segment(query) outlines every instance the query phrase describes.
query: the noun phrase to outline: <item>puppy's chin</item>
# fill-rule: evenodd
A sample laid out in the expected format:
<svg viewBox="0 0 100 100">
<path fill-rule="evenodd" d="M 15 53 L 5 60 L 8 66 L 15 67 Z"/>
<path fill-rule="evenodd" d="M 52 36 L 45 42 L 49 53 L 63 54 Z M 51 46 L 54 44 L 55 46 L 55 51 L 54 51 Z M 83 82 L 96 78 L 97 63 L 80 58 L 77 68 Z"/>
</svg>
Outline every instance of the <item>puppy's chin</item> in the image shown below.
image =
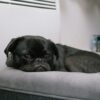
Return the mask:
<svg viewBox="0 0 100 100">
<path fill-rule="evenodd" d="M 38 64 L 36 65 L 25 65 L 20 67 L 19 69 L 26 72 L 40 72 L 51 71 L 51 69 L 49 65 L 47 64 L 42 65 Z"/>
</svg>

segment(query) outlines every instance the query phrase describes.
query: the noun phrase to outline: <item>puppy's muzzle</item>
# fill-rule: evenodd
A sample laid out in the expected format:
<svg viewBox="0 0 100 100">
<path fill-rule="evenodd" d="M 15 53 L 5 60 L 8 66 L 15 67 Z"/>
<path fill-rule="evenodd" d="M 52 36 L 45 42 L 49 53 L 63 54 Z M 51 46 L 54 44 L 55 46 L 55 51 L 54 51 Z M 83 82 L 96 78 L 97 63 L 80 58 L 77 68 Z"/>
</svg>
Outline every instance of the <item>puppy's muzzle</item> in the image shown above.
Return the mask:
<svg viewBox="0 0 100 100">
<path fill-rule="evenodd" d="M 26 65 L 20 67 L 19 69 L 27 72 L 37 72 L 50 71 L 51 69 L 49 65 L 45 63 L 46 64 L 38 64 Z"/>
<path fill-rule="evenodd" d="M 43 64 L 37 63 L 39 64 L 34 64 L 34 71 L 38 72 L 39 71 L 50 71 L 51 69 L 49 65 L 50 64 L 44 63 Z"/>
<path fill-rule="evenodd" d="M 49 65 L 45 60 L 46 59 L 38 58 L 37 58 L 34 63 L 34 71 L 50 71 L 51 69 Z"/>
<path fill-rule="evenodd" d="M 50 65 L 46 62 L 45 61 L 44 59 L 39 58 L 35 60 L 34 63 L 25 65 L 20 67 L 21 70 L 29 72 L 40 72 L 47 71 L 51 71 L 51 69 Z"/>
</svg>

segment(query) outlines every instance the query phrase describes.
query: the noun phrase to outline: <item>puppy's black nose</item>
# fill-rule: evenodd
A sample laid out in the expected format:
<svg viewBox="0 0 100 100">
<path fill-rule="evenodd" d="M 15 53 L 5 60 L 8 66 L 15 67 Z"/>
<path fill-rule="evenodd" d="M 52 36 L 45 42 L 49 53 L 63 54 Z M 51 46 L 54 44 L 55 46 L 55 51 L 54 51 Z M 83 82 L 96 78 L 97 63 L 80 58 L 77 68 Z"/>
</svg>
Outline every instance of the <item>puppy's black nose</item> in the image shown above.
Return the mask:
<svg viewBox="0 0 100 100">
<path fill-rule="evenodd" d="M 43 60 L 40 58 L 38 58 L 34 61 L 38 62 L 42 62 Z"/>
</svg>

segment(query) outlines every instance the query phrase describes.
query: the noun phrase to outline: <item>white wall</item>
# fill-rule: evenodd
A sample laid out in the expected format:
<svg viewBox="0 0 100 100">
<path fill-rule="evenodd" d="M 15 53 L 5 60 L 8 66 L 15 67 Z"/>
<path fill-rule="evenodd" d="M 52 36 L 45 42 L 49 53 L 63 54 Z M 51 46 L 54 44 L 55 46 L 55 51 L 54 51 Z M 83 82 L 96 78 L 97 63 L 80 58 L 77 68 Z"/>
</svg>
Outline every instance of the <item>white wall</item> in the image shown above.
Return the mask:
<svg viewBox="0 0 100 100">
<path fill-rule="evenodd" d="M 2 67 L 5 63 L 6 57 L 4 53 L 4 50 L 6 46 L 11 39 L 12 38 L 19 36 L 26 35 L 40 35 L 50 39 L 56 42 L 60 41 L 59 40 L 59 22 L 58 11 L 56 10 L 50 10 L 35 8 L 26 7 L 10 5 L 2 4 L 0 4 L 0 67 Z"/>
<path fill-rule="evenodd" d="M 91 39 L 93 34 L 100 34 L 100 0 L 59 0 L 60 4 L 60 11 L 61 23 L 61 27 L 60 31 L 61 35 L 60 38 L 61 36 L 61 43 L 66 44 L 70 46 L 87 50 L 90 50 L 91 46 Z"/>
</svg>

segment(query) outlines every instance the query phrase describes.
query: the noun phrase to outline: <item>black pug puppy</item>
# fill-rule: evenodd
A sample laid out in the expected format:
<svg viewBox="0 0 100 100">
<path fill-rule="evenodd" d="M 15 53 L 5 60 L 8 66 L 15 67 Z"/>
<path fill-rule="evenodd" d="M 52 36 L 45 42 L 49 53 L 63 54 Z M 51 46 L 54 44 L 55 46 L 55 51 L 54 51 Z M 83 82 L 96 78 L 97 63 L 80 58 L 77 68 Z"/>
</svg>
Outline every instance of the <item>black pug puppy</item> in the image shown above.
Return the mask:
<svg viewBox="0 0 100 100">
<path fill-rule="evenodd" d="M 59 44 L 56 44 L 49 40 L 39 36 L 23 36 L 21 37 L 20 37 L 12 39 L 8 45 L 5 50 L 5 54 L 7 55 L 7 60 L 6 62 L 7 66 L 11 67 L 25 71 L 30 72 L 51 71 L 60 71 L 77 72 L 84 72 L 89 73 L 100 72 L 100 56 L 94 53 L 77 49 L 67 46 Z"/>
</svg>

